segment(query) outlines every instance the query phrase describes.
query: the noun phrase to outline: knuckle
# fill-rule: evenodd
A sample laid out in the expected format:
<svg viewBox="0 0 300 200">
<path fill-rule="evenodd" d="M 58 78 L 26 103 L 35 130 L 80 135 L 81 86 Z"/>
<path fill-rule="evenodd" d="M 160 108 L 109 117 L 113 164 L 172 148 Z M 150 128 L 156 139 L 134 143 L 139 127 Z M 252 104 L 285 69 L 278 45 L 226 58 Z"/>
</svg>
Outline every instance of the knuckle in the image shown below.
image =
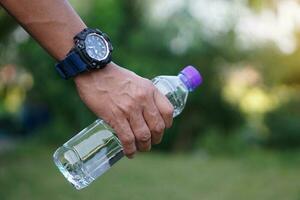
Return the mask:
<svg viewBox="0 0 300 200">
<path fill-rule="evenodd" d="M 139 142 L 144 142 L 142 143 L 147 142 L 151 139 L 151 133 L 147 131 L 143 131 L 143 132 L 138 133 L 136 137 Z"/>
<path fill-rule="evenodd" d="M 128 114 L 129 113 L 130 113 L 134 110 L 135 106 L 134 102 L 132 101 L 128 101 L 126 102 L 125 102 L 123 107 L 123 111 Z"/>
<path fill-rule="evenodd" d="M 146 90 L 143 89 L 142 91 L 142 89 L 136 93 L 136 98 L 140 100 L 145 100 L 147 96 L 148 95 Z"/>
<path fill-rule="evenodd" d="M 120 139 L 122 142 L 124 146 L 128 146 L 132 145 L 135 141 L 133 136 L 129 135 L 124 135 L 120 137 Z"/>
<path fill-rule="evenodd" d="M 164 123 L 158 123 L 153 127 L 152 131 L 155 133 L 162 134 L 165 128 L 165 127 Z"/>
</svg>

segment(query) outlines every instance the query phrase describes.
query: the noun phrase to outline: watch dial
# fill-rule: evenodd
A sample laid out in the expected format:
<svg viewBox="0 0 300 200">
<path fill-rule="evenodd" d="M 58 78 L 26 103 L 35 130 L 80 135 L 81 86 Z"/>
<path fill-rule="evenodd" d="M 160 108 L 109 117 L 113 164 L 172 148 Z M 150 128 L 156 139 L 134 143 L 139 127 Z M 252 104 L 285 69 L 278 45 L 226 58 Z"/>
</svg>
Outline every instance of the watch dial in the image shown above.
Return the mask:
<svg viewBox="0 0 300 200">
<path fill-rule="evenodd" d="M 86 51 L 89 56 L 94 59 L 98 61 L 104 60 L 107 56 L 109 51 L 105 41 L 102 37 L 96 34 L 92 33 L 87 36 L 85 40 Z"/>
</svg>

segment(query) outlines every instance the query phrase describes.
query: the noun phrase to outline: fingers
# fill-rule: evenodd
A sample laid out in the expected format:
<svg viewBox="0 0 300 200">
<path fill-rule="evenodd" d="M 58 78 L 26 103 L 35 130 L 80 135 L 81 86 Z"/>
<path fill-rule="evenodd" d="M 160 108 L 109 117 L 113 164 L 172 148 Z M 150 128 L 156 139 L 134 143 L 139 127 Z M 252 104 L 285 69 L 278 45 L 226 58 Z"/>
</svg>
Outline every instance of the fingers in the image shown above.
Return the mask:
<svg viewBox="0 0 300 200">
<path fill-rule="evenodd" d="M 173 121 L 173 117 L 174 109 L 172 105 L 168 99 L 161 93 L 156 89 L 155 88 L 154 95 L 154 100 L 157 107 L 164 121 L 166 128 L 170 128 L 172 125 Z"/>
<path fill-rule="evenodd" d="M 132 158 L 136 151 L 149 151 L 152 144 L 159 144 L 162 140 L 164 129 L 171 127 L 173 119 L 173 107 L 167 98 L 156 89 L 153 85 L 149 83 L 145 90 L 137 90 L 134 92 L 135 96 L 128 95 L 119 102 L 116 103 L 117 107 L 112 110 L 113 115 L 110 120 L 112 127 L 116 132 L 122 144 L 124 153 L 127 157 Z"/>
<path fill-rule="evenodd" d="M 142 114 L 142 106 L 140 106 L 141 102 L 137 102 L 132 98 L 124 98 L 121 106 L 118 107 L 120 111 L 126 120 L 127 124 L 129 124 L 132 133 L 134 138 L 134 144 L 139 151 L 149 151 L 151 148 L 151 134 Z M 124 143 L 122 138 L 123 133 L 118 134 L 118 136 L 122 143 Z M 124 145 L 125 153 L 127 150 L 125 146 Z"/>
<path fill-rule="evenodd" d="M 101 118 L 111 125 L 116 132 L 123 146 L 124 152 L 128 157 L 132 157 L 136 150 L 145 151 L 150 150 L 152 144 L 158 144 L 162 138 L 164 129 L 170 127 L 172 124 L 172 120 L 173 108 L 166 98 L 157 90 L 150 80 L 145 79 L 123 68 L 116 66 L 112 63 L 111 66 L 105 69 L 105 74 L 103 71 L 86 75 L 76 79 L 76 86 L 81 98 L 89 108 Z"/>
<path fill-rule="evenodd" d="M 118 111 L 114 112 L 119 114 L 115 115 L 114 121 L 115 122 L 111 124 L 113 129 L 115 130 L 121 142 L 123 147 L 123 151 L 125 155 L 129 158 L 133 158 L 133 157 L 137 150 L 135 142 L 135 137 L 133 132 L 128 121 L 124 115 L 123 116 L 122 112 L 116 112 Z"/>
<path fill-rule="evenodd" d="M 132 129 L 135 136 L 136 145 L 139 151 L 145 152 L 146 151 L 150 151 L 151 147 L 151 134 L 149 129 L 140 110 L 131 113 L 130 120 L 131 129 Z"/>
<path fill-rule="evenodd" d="M 147 101 L 146 106 L 143 113 L 144 117 L 151 132 L 151 140 L 152 144 L 158 144 L 161 142 L 163 135 L 164 130 L 165 128 L 165 124 L 163 119 L 161 115 L 154 102 L 154 100 L 153 95 L 151 99 L 150 97 Z"/>
<path fill-rule="evenodd" d="M 152 136 L 151 140 L 153 145 L 154 144 L 158 144 L 162 141 L 163 133 L 165 128 L 169 128 L 172 126 L 173 118 L 173 107 L 167 98 L 156 89 L 153 84 L 149 80 L 149 86 L 147 90 L 148 96 L 147 94 L 147 98 L 144 98 L 144 106 L 143 115 L 146 122 L 148 126 Z"/>
</svg>

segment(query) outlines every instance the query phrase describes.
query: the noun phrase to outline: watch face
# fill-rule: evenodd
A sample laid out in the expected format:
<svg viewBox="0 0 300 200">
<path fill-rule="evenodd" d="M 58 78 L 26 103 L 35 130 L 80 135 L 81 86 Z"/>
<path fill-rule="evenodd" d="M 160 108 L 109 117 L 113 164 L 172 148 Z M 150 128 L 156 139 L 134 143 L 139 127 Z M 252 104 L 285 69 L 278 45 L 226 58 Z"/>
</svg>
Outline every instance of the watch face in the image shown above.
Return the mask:
<svg viewBox="0 0 300 200">
<path fill-rule="evenodd" d="M 85 40 L 85 45 L 87 54 L 92 58 L 98 61 L 102 61 L 103 60 L 108 56 L 109 52 L 108 46 L 107 43 L 102 36 L 99 35 L 94 33 L 88 34 Z"/>
</svg>

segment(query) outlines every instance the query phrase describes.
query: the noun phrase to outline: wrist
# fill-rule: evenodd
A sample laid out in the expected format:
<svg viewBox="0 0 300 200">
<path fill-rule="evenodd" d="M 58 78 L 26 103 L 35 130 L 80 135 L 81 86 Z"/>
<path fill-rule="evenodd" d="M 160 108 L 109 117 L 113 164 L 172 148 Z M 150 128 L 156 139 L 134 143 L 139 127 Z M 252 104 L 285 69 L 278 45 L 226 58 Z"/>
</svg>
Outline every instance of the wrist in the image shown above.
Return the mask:
<svg viewBox="0 0 300 200">
<path fill-rule="evenodd" d="M 112 59 L 112 54 L 113 48 L 110 40 L 108 36 L 104 33 L 97 29 L 86 28 L 84 29 L 74 37 L 74 43 L 73 47 L 69 52 L 64 59 L 60 60 L 56 65 L 56 69 L 62 78 L 67 79 L 78 76 L 79 74 L 86 73 L 92 71 L 98 71 L 98 69 L 102 69 L 106 67 L 110 63 Z"/>
<path fill-rule="evenodd" d="M 115 73 L 119 66 L 113 62 L 111 62 L 107 64 L 105 68 L 86 72 L 78 75 L 73 78 L 75 84 L 78 85 L 82 84 L 88 80 L 88 82 L 89 82 L 94 79 L 106 79 L 105 76 L 110 76 Z"/>
</svg>

